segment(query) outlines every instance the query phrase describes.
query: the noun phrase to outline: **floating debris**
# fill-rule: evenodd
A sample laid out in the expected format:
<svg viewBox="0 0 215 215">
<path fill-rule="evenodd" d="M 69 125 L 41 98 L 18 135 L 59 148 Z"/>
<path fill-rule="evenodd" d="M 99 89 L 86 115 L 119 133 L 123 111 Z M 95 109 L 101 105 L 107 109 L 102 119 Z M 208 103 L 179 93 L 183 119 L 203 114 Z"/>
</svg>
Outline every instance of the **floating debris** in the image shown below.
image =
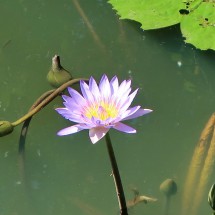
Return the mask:
<svg viewBox="0 0 215 215">
<path fill-rule="evenodd" d="M 142 195 L 139 195 L 139 192 L 136 188 L 132 188 L 132 190 L 134 193 L 134 199 L 127 201 L 127 208 L 131 208 L 140 203 L 144 203 L 146 204 L 150 202 L 155 202 L 158 200 L 155 198 Z"/>
<path fill-rule="evenodd" d="M 177 61 L 178 68 L 179 67 L 183 66 L 182 65 L 182 62 L 181 61 Z"/>
</svg>

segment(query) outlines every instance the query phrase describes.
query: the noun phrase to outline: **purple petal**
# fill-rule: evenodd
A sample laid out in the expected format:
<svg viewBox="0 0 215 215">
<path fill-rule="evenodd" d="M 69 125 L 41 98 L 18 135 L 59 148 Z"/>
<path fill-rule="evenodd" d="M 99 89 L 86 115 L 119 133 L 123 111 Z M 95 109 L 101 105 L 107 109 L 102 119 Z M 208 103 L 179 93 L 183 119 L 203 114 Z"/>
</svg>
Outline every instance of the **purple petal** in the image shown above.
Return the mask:
<svg viewBox="0 0 215 215">
<path fill-rule="evenodd" d="M 123 95 L 118 98 L 115 98 L 115 96 L 112 97 L 113 100 L 116 100 L 116 105 L 119 109 L 121 106 L 121 104 L 124 104 L 128 98 L 128 96 L 131 90 L 131 88 L 128 88 L 130 89 L 126 89 L 128 90 L 124 92 Z"/>
<path fill-rule="evenodd" d="M 133 114 L 140 109 L 141 106 L 137 106 L 130 108 L 127 110 L 122 112 L 122 116 L 121 114 L 120 119 L 119 121 L 123 120 L 123 119 L 128 117 Z"/>
<path fill-rule="evenodd" d="M 65 103 L 63 103 L 66 109 L 68 109 L 69 112 L 75 114 L 79 114 L 80 115 L 81 114 L 83 109 L 82 110 L 82 106 L 79 105 L 79 107 L 75 102 L 71 103 L 63 102 Z"/>
<path fill-rule="evenodd" d="M 102 121 L 98 118 L 93 116 L 91 119 L 91 123 L 95 126 L 93 127 L 98 127 L 103 126 Z"/>
<path fill-rule="evenodd" d="M 111 91 L 110 84 L 108 79 L 106 75 L 103 75 L 100 82 L 99 87 L 100 93 L 103 97 L 104 98 L 108 99 L 110 97 Z"/>
<path fill-rule="evenodd" d="M 131 82 L 129 79 L 128 83 L 125 79 L 125 81 L 123 81 L 119 87 L 119 89 L 117 91 L 114 95 L 116 98 L 116 103 L 119 104 L 120 107 L 122 103 L 124 103 L 125 99 L 127 99 L 128 95 L 129 94 L 131 90 L 130 86 Z"/>
<path fill-rule="evenodd" d="M 131 84 L 131 80 L 126 81 L 125 79 L 121 84 L 120 83 L 119 89 L 117 93 L 117 94 L 121 95 L 120 96 L 124 94 L 124 92 L 128 90 L 129 89 Z"/>
<path fill-rule="evenodd" d="M 71 96 L 78 105 L 85 106 L 86 104 L 86 100 L 82 97 L 80 93 L 73 89 L 69 87 L 68 88 L 68 92 L 69 92 Z"/>
<path fill-rule="evenodd" d="M 74 100 L 74 99 L 68 96 L 64 95 L 62 95 L 62 99 L 63 98 L 65 102 L 63 102 L 63 103 L 67 109 L 68 109 L 72 112 L 80 112 L 81 110 L 80 105 L 77 104 Z"/>
<path fill-rule="evenodd" d="M 69 103 L 70 102 L 74 100 L 69 96 L 65 95 L 64 95 L 62 95 L 62 97 L 64 101 Z"/>
<path fill-rule="evenodd" d="M 100 92 L 98 86 L 96 82 L 93 78 L 92 76 L 89 81 L 89 89 L 92 93 L 92 94 L 97 101 L 100 97 Z"/>
<path fill-rule="evenodd" d="M 92 103 L 94 102 L 94 98 L 90 90 L 88 85 L 83 81 L 80 81 L 80 85 L 81 89 L 83 95 L 86 100 Z"/>
<path fill-rule="evenodd" d="M 133 128 L 129 126 L 119 122 L 118 123 L 117 122 L 113 128 L 122 132 L 129 133 L 136 133 L 136 130 Z"/>
<path fill-rule="evenodd" d="M 118 89 L 115 93 L 115 95 L 121 97 L 122 93 L 123 94 L 126 84 L 126 80 L 124 80 L 120 85 L 118 88 Z"/>
<path fill-rule="evenodd" d="M 55 110 L 65 118 L 71 121 L 79 123 L 85 123 L 85 121 L 83 117 L 82 118 L 81 114 L 73 112 L 72 112 L 66 108 L 56 108 Z"/>
<path fill-rule="evenodd" d="M 124 103 L 120 103 L 120 106 L 118 106 L 122 108 L 121 109 L 120 111 L 126 111 L 128 109 L 132 102 L 137 93 L 138 89 L 136 89 L 133 93 L 128 96 L 126 101 Z"/>
<path fill-rule="evenodd" d="M 80 107 L 81 106 L 77 104 L 74 100 L 74 99 L 69 96 L 65 95 L 62 95 L 63 100 L 65 101 L 64 104 L 67 103 L 70 107 L 70 104 L 72 108 Z"/>
<path fill-rule="evenodd" d="M 84 127 L 79 124 L 75 125 L 74 125 L 63 129 L 58 132 L 57 135 L 62 136 L 72 134 L 80 131 L 86 128 L 84 128 Z"/>
<path fill-rule="evenodd" d="M 114 95 L 118 90 L 119 85 L 117 76 L 114 76 L 111 80 L 110 82 L 111 90 L 112 91 L 111 94 Z"/>
<path fill-rule="evenodd" d="M 91 140 L 92 143 L 94 144 L 100 140 L 100 139 L 104 137 L 109 130 L 109 128 L 101 127 L 94 127 L 96 128 L 91 128 L 89 131 L 89 136 Z"/>
<path fill-rule="evenodd" d="M 56 108 L 55 110 L 64 117 L 64 118 L 69 119 L 69 118 L 71 115 L 71 111 L 70 111 L 66 108 Z"/>
<path fill-rule="evenodd" d="M 123 120 L 122 118 L 122 121 L 127 120 L 133 119 L 144 115 L 149 113 L 153 111 L 149 109 L 140 109 L 136 111 L 136 112 L 129 116 L 124 118 Z"/>
</svg>

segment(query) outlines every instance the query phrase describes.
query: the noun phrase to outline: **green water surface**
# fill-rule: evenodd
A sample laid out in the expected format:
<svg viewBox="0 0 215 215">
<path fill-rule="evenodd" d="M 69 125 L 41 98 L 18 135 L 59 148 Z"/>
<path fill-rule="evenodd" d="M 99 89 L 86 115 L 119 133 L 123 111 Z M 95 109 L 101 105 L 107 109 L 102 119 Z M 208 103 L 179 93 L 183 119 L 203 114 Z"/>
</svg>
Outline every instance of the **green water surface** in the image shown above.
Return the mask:
<svg viewBox="0 0 215 215">
<path fill-rule="evenodd" d="M 179 26 L 153 31 L 142 31 L 138 23 L 119 19 L 106 0 L 63 0 L 59 1 L 43 0 L 0 1 L 0 120 L 14 121 L 27 112 L 32 103 L 45 91 L 51 89 L 46 80 L 46 76 L 51 64 L 51 58 L 56 54 L 61 56 L 62 65 L 72 73 L 74 77 L 87 77 L 94 76 L 98 81 L 105 72 L 110 78 L 116 74 L 120 80 L 131 79 L 133 89 L 139 88 L 139 93 L 132 104 L 155 110 L 149 115 L 127 122 L 137 129 L 137 134 L 126 134 L 115 131 L 110 132 L 122 179 L 127 200 L 134 196 L 130 188 L 137 187 L 141 194 L 159 199 L 156 203 L 140 204 L 128 213 L 132 214 L 163 215 L 164 196 L 159 190 L 160 183 L 167 178 L 172 178 L 178 183 L 178 193 L 172 198 L 169 215 L 187 215 L 180 212 L 182 199 L 183 187 L 191 157 L 201 132 L 208 119 L 215 110 L 215 54 L 211 51 L 202 52 L 185 43 L 180 33 Z M 115 215 L 119 212 L 116 194 L 104 139 L 94 145 L 90 142 L 87 131 L 64 137 L 58 137 L 55 132 L 71 124 L 53 110 L 63 104 L 61 98 L 57 98 L 32 119 L 27 137 L 24 163 L 18 153 L 18 143 L 21 127 L 17 126 L 11 135 L 0 138 L 0 215 Z M 211 214 L 207 200 L 207 192 L 202 194 L 203 198 L 198 214 Z M 208 191 L 215 178 L 214 172 L 208 183 Z"/>
</svg>

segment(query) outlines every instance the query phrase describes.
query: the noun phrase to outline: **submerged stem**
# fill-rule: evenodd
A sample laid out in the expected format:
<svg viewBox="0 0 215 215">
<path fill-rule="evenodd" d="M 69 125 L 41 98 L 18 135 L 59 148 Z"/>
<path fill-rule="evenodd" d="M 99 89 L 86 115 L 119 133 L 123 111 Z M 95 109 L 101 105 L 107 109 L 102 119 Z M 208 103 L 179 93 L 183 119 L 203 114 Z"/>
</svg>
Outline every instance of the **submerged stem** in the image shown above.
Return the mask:
<svg viewBox="0 0 215 215">
<path fill-rule="evenodd" d="M 21 131 L 19 142 L 19 153 L 23 154 L 24 152 L 25 145 L 25 141 L 29 125 L 32 118 L 33 117 L 29 117 L 29 118 L 25 120 L 23 125 Z M 41 102 L 55 91 L 55 89 L 51 90 L 50 90 L 44 93 L 35 101 L 31 107 L 28 112 L 32 111 L 34 108 L 38 106 Z"/>
<path fill-rule="evenodd" d="M 116 190 L 117 194 L 120 211 L 120 215 L 128 215 L 126 203 L 126 201 L 125 197 L 121 180 L 120 175 L 117 164 L 112 145 L 109 133 L 108 132 L 105 136 L 106 143 L 110 160 L 111 161 L 112 171 L 113 176 Z"/>
<path fill-rule="evenodd" d="M 56 97 L 64 90 L 69 86 L 78 82 L 81 80 L 89 80 L 87 79 L 82 79 L 78 78 L 80 79 L 74 79 L 69 81 L 62 85 L 58 88 L 51 94 L 46 98 L 37 106 L 32 110 L 16 121 L 12 123 L 11 122 L 12 126 L 16 126 L 20 124 L 30 117 L 31 117 L 39 111 L 45 106 L 49 103 Z"/>
<path fill-rule="evenodd" d="M 84 21 L 86 25 L 93 37 L 93 38 L 103 51 L 105 50 L 105 46 L 101 41 L 99 37 L 93 27 L 85 13 L 81 6 L 80 7 L 79 1 L 75 0 L 72 0 L 74 5 Z"/>
<path fill-rule="evenodd" d="M 170 196 L 166 196 L 165 202 L 164 205 L 164 215 L 168 215 L 169 213 L 170 199 L 171 197 Z"/>
</svg>

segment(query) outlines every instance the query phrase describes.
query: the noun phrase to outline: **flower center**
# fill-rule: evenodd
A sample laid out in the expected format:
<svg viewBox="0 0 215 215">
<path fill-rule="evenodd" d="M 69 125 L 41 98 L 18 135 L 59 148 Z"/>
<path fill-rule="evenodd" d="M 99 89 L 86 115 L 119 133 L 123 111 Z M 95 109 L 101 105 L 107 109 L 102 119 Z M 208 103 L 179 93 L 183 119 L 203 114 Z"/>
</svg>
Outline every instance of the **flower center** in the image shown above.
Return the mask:
<svg viewBox="0 0 215 215">
<path fill-rule="evenodd" d="M 91 119 L 93 117 L 95 117 L 99 119 L 104 121 L 105 120 L 109 118 L 114 118 L 118 115 L 118 111 L 115 106 L 110 104 L 104 103 L 105 104 L 93 105 L 89 106 L 86 110 L 85 112 L 85 116 Z"/>
</svg>

